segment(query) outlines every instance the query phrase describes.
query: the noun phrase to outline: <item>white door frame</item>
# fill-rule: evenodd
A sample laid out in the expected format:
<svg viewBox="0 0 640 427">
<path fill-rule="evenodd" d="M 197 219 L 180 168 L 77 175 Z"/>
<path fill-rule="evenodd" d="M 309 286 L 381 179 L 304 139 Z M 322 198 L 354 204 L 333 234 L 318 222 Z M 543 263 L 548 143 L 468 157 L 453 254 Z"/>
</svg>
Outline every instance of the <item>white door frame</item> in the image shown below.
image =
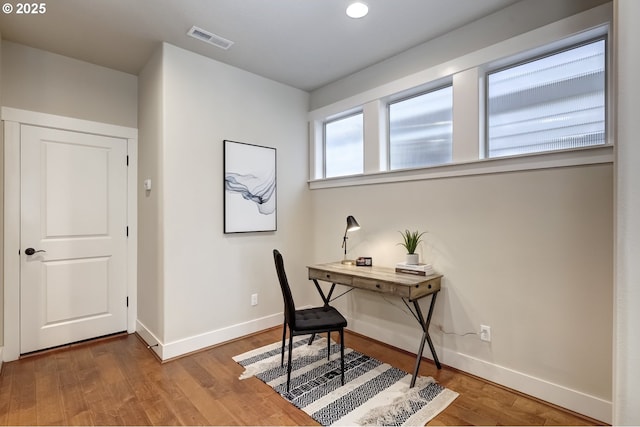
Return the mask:
<svg viewBox="0 0 640 427">
<path fill-rule="evenodd" d="M 78 119 L 5 107 L 0 109 L 0 117 L 4 122 L 4 338 L 3 361 L 10 361 L 18 359 L 20 355 L 20 228 L 20 125 L 25 124 L 127 139 L 129 164 L 127 182 L 127 195 L 129 235 L 127 241 L 127 290 L 129 301 L 127 312 L 127 332 L 132 333 L 136 331 L 137 308 L 137 150 L 138 129 Z"/>
</svg>

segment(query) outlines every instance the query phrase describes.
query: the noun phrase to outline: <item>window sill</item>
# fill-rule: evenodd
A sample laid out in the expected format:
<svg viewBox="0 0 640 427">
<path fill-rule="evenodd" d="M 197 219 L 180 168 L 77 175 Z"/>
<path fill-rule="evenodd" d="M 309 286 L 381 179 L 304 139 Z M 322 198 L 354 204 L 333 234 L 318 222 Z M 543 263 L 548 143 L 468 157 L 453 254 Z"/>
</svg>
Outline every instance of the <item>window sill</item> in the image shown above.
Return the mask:
<svg viewBox="0 0 640 427">
<path fill-rule="evenodd" d="M 310 180 L 308 183 L 311 190 L 318 189 L 399 182 L 420 180 L 439 179 L 453 177 L 480 175 L 520 171 L 545 169 L 585 165 L 613 163 L 614 157 L 613 144 L 606 144 L 601 146 L 507 157 L 487 159 L 482 159 L 474 161 L 453 163 L 425 168 L 376 172 L 347 176 Z"/>
</svg>

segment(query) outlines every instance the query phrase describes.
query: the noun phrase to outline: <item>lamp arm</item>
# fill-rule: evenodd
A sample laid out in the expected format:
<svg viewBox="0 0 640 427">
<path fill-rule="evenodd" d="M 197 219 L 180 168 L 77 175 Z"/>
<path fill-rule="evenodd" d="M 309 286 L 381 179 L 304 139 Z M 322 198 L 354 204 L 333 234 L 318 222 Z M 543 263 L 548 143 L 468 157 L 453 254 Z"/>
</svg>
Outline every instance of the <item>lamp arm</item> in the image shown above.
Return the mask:
<svg viewBox="0 0 640 427">
<path fill-rule="evenodd" d="M 343 239 L 342 248 L 344 248 L 344 253 L 346 258 L 347 250 L 347 242 L 348 236 L 347 238 L 348 229 L 349 228 L 345 229 L 345 233 Z"/>
</svg>

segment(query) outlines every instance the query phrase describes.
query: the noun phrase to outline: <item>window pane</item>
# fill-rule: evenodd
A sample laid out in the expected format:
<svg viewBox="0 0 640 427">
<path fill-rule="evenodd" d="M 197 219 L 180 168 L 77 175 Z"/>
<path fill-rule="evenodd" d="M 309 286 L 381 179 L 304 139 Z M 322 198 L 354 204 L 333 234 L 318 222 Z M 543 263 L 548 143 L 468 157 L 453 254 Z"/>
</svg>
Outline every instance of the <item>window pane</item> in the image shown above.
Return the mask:
<svg viewBox="0 0 640 427">
<path fill-rule="evenodd" d="M 605 40 L 595 42 L 488 75 L 488 157 L 496 157 L 605 144 Z"/>
<path fill-rule="evenodd" d="M 413 168 L 442 164 L 451 162 L 452 158 L 452 86 L 441 89 L 394 103 L 389 105 L 389 120 L 390 142 L 389 151 L 390 169 Z"/>
<path fill-rule="evenodd" d="M 325 177 L 331 177 L 363 173 L 363 113 L 326 123 L 325 126 Z"/>
</svg>

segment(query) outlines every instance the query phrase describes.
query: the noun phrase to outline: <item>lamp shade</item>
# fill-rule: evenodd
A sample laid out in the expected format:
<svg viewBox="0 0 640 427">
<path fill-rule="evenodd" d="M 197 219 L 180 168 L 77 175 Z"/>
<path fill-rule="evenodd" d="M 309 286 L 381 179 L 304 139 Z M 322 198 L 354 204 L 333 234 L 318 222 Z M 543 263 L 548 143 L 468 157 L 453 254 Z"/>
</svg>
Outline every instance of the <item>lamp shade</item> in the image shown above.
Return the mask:
<svg viewBox="0 0 640 427">
<path fill-rule="evenodd" d="M 346 230 L 348 231 L 352 231 L 360 229 L 360 227 L 358 223 L 354 217 L 350 215 L 347 218 L 347 226 Z"/>
</svg>

